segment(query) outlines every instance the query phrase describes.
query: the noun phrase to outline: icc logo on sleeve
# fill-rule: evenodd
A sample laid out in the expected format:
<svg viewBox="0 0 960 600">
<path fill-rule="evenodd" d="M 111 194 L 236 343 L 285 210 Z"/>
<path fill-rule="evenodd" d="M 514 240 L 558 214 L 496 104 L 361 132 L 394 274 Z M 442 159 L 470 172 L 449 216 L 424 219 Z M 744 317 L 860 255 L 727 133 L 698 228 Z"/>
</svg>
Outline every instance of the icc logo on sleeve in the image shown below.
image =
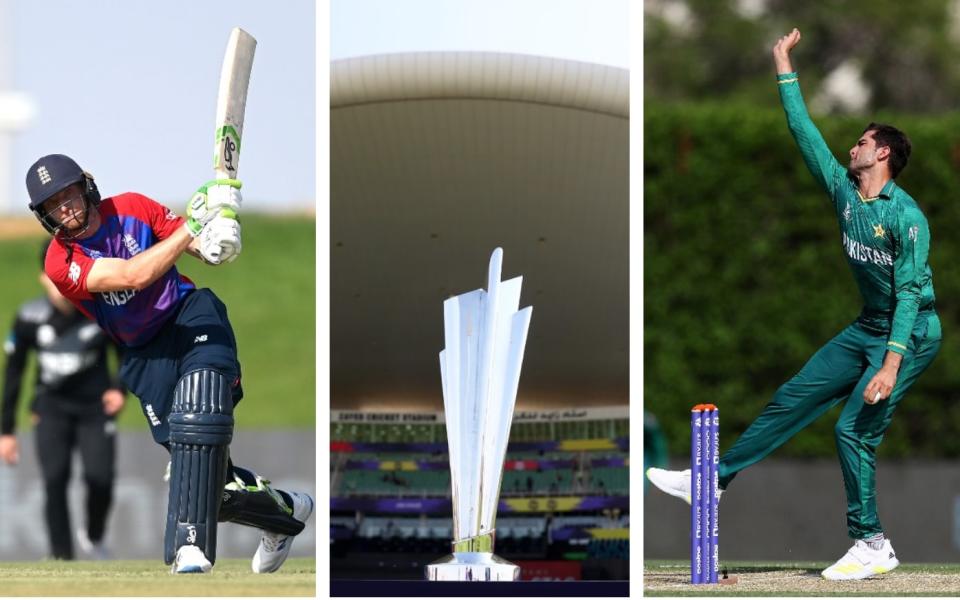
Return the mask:
<svg viewBox="0 0 960 600">
<path fill-rule="evenodd" d="M 74 262 L 71 262 L 68 273 L 69 278 L 73 283 L 77 283 L 81 274 L 81 270 L 78 264 Z"/>
</svg>

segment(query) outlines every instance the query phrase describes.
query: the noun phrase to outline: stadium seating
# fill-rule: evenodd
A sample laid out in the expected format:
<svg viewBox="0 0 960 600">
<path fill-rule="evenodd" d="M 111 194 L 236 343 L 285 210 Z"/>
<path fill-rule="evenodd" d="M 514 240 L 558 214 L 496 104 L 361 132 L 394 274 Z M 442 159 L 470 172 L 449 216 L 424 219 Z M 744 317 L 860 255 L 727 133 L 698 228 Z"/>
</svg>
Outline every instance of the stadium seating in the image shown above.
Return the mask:
<svg viewBox="0 0 960 600">
<path fill-rule="evenodd" d="M 338 442 L 374 444 L 435 444 L 433 452 L 399 450 L 393 445 L 389 451 L 333 452 L 331 458 L 332 496 L 385 496 L 408 497 L 450 496 L 450 483 L 444 424 L 437 423 L 331 423 L 331 441 Z M 588 444 L 579 450 L 508 450 L 506 461 L 523 461 L 527 464 L 513 464 L 505 470 L 501 490 L 503 495 L 629 494 L 628 466 L 609 466 L 609 459 L 627 465 L 627 452 L 607 449 L 592 450 Z M 613 438 L 629 434 L 629 423 L 625 418 L 588 421 L 556 421 L 515 423 L 511 430 L 511 443 L 528 442 L 556 442 Z M 598 459 L 604 466 L 592 466 L 591 462 Z"/>
<path fill-rule="evenodd" d="M 578 439 L 612 439 L 629 437 L 629 421 L 625 419 L 609 419 L 605 420 L 530 422 L 515 423 L 511 428 L 511 442 L 536 442 Z M 445 425 L 441 423 L 338 423 L 331 423 L 331 440 L 336 441 L 376 443 L 446 443 Z"/>
<path fill-rule="evenodd" d="M 623 498 L 629 494 L 629 423 L 625 418 L 588 421 L 515 422 L 512 428 L 500 492 L 501 500 L 507 503 L 496 520 L 496 552 L 509 560 L 582 560 L 585 577 L 597 572 L 597 561 L 624 562 L 629 556 L 629 543 L 621 537 L 630 524 Z M 454 533 L 450 510 L 451 484 L 445 426 L 441 423 L 331 423 L 331 498 L 345 504 L 331 513 L 331 557 L 340 566 L 375 564 L 394 575 L 415 576 L 422 572 L 422 565 L 449 553 Z M 602 509 L 578 510 L 579 503 L 590 497 L 600 497 Z M 395 507 L 402 503 L 424 507 L 422 514 Z M 541 502 L 544 497 L 557 499 Z"/>
</svg>

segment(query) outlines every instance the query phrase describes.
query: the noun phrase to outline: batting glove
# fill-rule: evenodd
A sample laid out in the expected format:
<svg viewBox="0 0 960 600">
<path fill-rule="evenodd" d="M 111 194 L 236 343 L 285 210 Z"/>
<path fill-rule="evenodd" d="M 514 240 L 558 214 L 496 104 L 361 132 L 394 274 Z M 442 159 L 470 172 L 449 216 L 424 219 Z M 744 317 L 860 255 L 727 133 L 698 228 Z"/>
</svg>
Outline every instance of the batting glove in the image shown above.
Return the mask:
<svg viewBox="0 0 960 600">
<path fill-rule="evenodd" d="M 200 234 L 199 252 L 204 260 L 211 264 L 216 265 L 235 260 L 241 251 L 241 226 L 237 220 L 229 217 L 220 215 L 215 217 L 204 226 Z"/>
<path fill-rule="evenodd" d="M 242 203 L 242 197 L 239 190 L 243 184 L 238 180 L 232 179 L 219 179 L 209 181 L 202 185 L 192 197 L 187 206 L 187 216 L 186 227 L 193 237 L 199 236 L 205 225 L 218 216 L 222 216 L 235 219 Z"/>
</svg>

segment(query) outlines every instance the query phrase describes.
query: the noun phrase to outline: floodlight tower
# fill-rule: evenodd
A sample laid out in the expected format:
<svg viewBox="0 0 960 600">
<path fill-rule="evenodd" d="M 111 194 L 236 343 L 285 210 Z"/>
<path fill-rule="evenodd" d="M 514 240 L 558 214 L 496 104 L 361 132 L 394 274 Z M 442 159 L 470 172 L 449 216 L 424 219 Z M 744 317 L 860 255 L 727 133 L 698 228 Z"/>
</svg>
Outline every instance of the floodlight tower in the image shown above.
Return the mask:
<svg viewBox="0 0 960 600">
<path fill-rule="evenodd" d="M 15 205 L 11 198 L 17 197 L 14 191 L 15 184 L 12 172 L 12 142 L 15 134 L 29 126 L 36 112 L 35 105 L 26 94 L 13 91 L 12 44 L 13 32 L 10 0 L 0 0 L 0 214 L 8 214 L 14 211 Z"/>
</svg>

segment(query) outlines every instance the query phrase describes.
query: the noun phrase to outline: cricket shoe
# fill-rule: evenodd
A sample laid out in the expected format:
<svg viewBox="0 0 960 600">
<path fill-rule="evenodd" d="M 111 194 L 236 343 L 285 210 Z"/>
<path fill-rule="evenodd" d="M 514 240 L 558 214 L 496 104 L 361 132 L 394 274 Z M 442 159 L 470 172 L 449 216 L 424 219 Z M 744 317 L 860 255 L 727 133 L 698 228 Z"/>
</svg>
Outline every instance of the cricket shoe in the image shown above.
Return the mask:
<svg viewBox="0 0 960 600">
<path fill-rule="evenodd" d="M 171 573 L 179 574 L 190 573 L 208 573 L 212 568 L 212 564 L 198 547 L 193 545 L 183 545 L 177 551 L 176 556 L 171 569 Z"/>
<path fill-rule="evenodd" d="M 691 504 L 691 471 L 688 469 L 681 471 L 673 471 L 652 467 L 647 469 L 646 474 L 649 481 L 662 491 L 670 495 L 684 500 L 687 504 Z"/>
<path fill-rule="evenodd" d="M 889 540 L 885 539 L 882 548 L 874 551 L 864 540 L 857 540 L 842 558 L 822 572 L 822 576 L 829 580 L 858 580 L 889 572 L 898 566 L 899 562 Z"/>
<path fill-rule="evenodd" d="M 82 552 L 94 560 L 110 560 L 111 554 L 103 541 L 94 542 L 90 539 L 86 529 L 81 528 L 77 530 L 77 543 Z"/>
<path fill-rule="evenodd" d="M 691 504 L 691 470 L 687 469 L 682 471 L 673 471 L 652 467 L 647 469 L 646 474 L 649 481 L 662 491 L 668 494 L 684 500 L 687 504 Z M 717 498 L 721 497 L 724 491 L 723 489 L 718 489 Z"/>
<path fill-rule="evenodd" d="M 295 536 L 273 533 L 264 530 L 257 550 L 252 561 L 252 569 L 254 573 L 269 573 L 278 570 L 285 561 L 290 551 Z M 306 522 L 314 510 L 314 499 L 306 493 L 288 492 L 292 500 L 292 517 L 301 522 Z"/>
</svg>

